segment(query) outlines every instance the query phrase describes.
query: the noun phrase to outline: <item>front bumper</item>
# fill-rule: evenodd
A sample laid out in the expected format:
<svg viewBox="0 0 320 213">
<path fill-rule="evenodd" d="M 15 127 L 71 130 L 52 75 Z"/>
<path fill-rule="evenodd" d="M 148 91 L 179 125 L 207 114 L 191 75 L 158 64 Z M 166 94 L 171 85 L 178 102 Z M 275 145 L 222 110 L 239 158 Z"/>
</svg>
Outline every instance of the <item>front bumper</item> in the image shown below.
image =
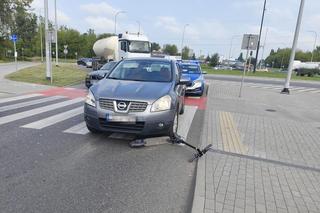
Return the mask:
<svg viewBox="0 0 320 213">
<path fill-rule="evenodd" d="M 204 90 L 204 83 L 200 86 L 202 87 L 196 87 L 196 88 L 192 86 L 186 88 L 186 94 L 189 95 L 187 94 L 191 95 L 189 94 L 196 95 L 202 95 Z"/>
<path fill-rule="evenodd" d="M 173 122 L 176 110 L 171 110 L 159 112 L 150 112 L 151 105 L 149 105 L 144 112 L 123 114 L 121 113 L 116 113 L 112 111 L 107 110 L 99 108 L 99 104 L 97 101 L 97 108 L 85 104 L 84 109 L 84 118 L 87 125 L 93 128 L 101 131 L 110 132 L 127 133 L 134 134 L 145 137 L 165 136 L 169 136 L 169 132 Z M 106 121 L 106 114 L 113 115 L 126 115 L 135 116 L 137 119 L 136 123 L 114 122 Z"/>
</svg>

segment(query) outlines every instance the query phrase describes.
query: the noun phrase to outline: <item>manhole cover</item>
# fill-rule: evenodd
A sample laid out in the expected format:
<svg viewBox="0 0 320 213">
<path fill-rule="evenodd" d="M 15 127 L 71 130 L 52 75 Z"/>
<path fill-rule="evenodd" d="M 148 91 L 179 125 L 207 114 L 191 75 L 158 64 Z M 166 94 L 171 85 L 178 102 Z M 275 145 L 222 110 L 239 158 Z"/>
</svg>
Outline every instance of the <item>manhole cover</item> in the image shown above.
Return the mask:
<svg viewBox="0 0 320 213">
<path fill-rule="evenodd" d="M 276 112 L 276 110 L 272 109 L 266 109 L 266 111 L 271 112 Z"/>
</svg>

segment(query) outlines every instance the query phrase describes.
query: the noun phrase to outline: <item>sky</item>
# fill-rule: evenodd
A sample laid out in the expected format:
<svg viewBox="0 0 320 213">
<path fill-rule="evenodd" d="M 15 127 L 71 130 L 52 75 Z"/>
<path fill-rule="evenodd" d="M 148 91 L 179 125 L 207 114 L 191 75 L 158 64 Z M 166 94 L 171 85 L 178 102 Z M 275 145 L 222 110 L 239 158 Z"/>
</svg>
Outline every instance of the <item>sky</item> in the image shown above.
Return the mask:
<svg viewBox="0 0 320 213">
<path fill-rule="evenodd" d="M 183 28 L 187 24 L 185 31 L 184 45 L 193 49 L 196 55 L 202 54 L 204 55 L 218 53 L 222 56 L 228 57 L 231 50 L 231 57 L 238 57 L 240 53 L 242 37 L 244 33 L 258 34 L 259 30 L 264 0 L 178 0 L 174 1 L 170 0 L 62 0 L 57 0 L 58 25 L 63 25 L 85 32 L 90 28 L 95 30 L 97 34 L 114 32 L 114 16 L 117 11 L 126 11 L 126 13 L 119 14 L 117 20 L 117 33 L 126 32 L 138 32 L 140 22 L 141 32 L 149 37 L 150 41 L 161 44 L 176 44 L 180 50 L 182 40 Z M 261 51 L 260 57 L 269 55 L 271 49 L 291 47 L 300 4 L 300 0 L 267 0 L 267 7 L 264 26 L 261 41 L 263 45 L 266 40 L 264 51 Z M 315 34 L 309 31 L 320 33 L 320 0 L 306 0 L 299 40 L 298 48 L 304 50 L 312 50 L 315 39 Z M 32 7 L 36 13 L 43 13 L 43 0 L 34 0 Z M 54 20 L 54 0 L 49 0 L 49 17 Z M 231 39 L 233 44 L 231 48 Z"/>
</svg>

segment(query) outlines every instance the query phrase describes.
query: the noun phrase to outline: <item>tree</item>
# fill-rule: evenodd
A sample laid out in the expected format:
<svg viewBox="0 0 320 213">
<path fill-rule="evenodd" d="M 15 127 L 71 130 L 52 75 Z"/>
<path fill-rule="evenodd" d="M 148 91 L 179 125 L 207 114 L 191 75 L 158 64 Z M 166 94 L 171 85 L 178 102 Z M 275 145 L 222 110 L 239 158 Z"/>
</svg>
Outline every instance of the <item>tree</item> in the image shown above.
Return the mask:
<svg viewBox="0 0 320 213">
<path fill-rule="evenodd" d="M 214 53 L 216 54 L 213 54 L 210 60 L 210 66 L 214 67 L 218 65 L 219 63 L 219 57 L 218 53 Z"/>
<path fill-rule="evenodd" d="M 111 33 L 102 33 L 104 34 L 100 34 L 97 36 L 97 40 L 110 37 L 115 35 Z"/>
<path fill-rule="evenodd" d="M 210 58 L 211 59 L 209 55 L 208 54 L 205 60 L 206 63 L 210 62 Z"/>
<path fill-rule="evenodd" d="M 161 48 L 159 44 L 155 42 L 152 42 L 151 45 L 151 51 L 159 51 Z"/>
<path fill-rule="evenodd" d="M 196 60 L 196 57 L 194 52 L 191 58 L 192 60 Z M 200 57 L 199 58 L 200 60 Z"/>
<path fill-rule="evenodd" d="M 178 51 L 177 46 L 173 44 L 174 45 L 167 44 L 165 46 L 164 44 L 163 52 L 166 54 L 173 55 L 177 55 Z"/>
<path fill-rule="evenodd" d="M 188 60 L 189 58 L 189 54 L 190 50 L 186 45 L 182 50 L 182 59 L 184 60 Z"/>
<path fill-rule="evenodd" d="M 243 57 L 243 53 L 241 52 L 238 58 L 238 61 L 243 62 L 244 61 Z"/>
<path fill-rule="evenodd" d="M 0 3 L 0 37 L 3 37 L 8 35 L 11 31 L 12 26 L 15 26 L 16 22 L 15 21 L 16 14 L 18 13 L 17 9 L 23 9 L 25 13 L 28 7 L 29 9 L 31 2 L 34 0 L 1 0 Z"/>
</svg>

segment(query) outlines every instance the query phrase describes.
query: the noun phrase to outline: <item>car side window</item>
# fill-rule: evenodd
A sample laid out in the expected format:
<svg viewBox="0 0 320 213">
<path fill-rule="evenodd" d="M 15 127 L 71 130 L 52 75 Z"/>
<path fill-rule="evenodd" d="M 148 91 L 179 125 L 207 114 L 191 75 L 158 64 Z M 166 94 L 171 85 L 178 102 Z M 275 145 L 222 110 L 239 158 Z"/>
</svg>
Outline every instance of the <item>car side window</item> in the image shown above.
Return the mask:
<svg viewBox="0 0 320 213">
<path fill-rule="evenodd" d="M 126 53 L 127 49 L 127 42 L 126 41 L 122 41 L 121 44 L 121 50 L 125 51 Z"/>
<path fill-rule="evenodd" d="M 176 70 L 175 68 L 176 72 L 175 75 L 176 73 L 176 78 L 179 82 L 182 72 L 182 71 L 181 67 L 179 63 L 176 63 Z"/>
</svg>

